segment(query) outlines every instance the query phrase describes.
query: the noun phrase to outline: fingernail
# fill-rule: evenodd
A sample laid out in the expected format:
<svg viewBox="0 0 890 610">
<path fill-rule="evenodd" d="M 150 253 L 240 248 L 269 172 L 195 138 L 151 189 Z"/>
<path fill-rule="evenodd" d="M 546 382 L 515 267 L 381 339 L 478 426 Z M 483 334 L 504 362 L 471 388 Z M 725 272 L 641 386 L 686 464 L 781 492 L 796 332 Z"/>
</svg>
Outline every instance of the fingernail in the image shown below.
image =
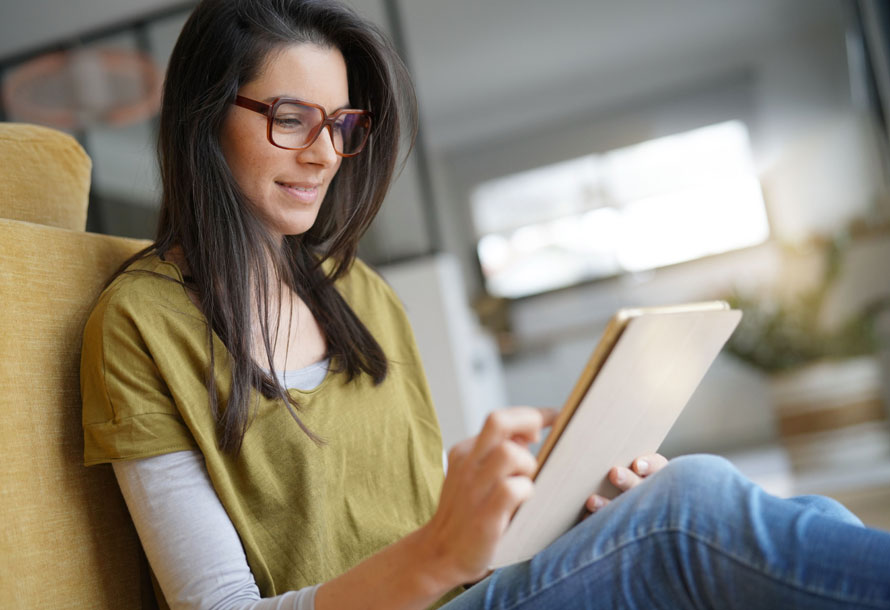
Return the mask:
<svg viewBox="0 0 890 610">
<path fill-rule="evenodd" d="M 636 462 L 636 470 L 638 474 L 645 474 L 648 472 L 649 466 L 648 462 L 643 459 L 638 459 Z"/>
<path fill-rule="evenodd" d="M 626 477 L 626 476 L 623 469 L 617 469 L 615 477 L 615 482 L 619 484 L 621 484 L 625 481 Z"/>
<path fill-rule="evenodd" d="M 590 503 L 592 511 L 595 511 L 603 507 L 605 503 L 602 497 L 597 496 L 593 497 Z"/>
</svg>

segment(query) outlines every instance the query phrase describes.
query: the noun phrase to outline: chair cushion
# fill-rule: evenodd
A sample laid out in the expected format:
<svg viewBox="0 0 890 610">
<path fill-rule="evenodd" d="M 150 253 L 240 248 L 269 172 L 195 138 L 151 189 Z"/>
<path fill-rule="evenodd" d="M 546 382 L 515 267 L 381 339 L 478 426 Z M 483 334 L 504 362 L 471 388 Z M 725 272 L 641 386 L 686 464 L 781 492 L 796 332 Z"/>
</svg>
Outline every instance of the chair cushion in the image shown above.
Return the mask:
<svg viewBox="0 0 890 610">
<path fill-rule="evenodd" d="M 0 217 L 81 231 L 85 229 L 90 181 L 91 161 L 81 146 L 70 135 L 51 129 L 30 124 L 0 123 L 0 165 L 4 178 L 0 186 Z"/>
<path fill-rule="evenodd" d="M 109 466 L 84 468 L 79 375 L 82 330 L 93 303 L 110 274 L 132 254 L 148 242 L 70 231 L 0 218 L 0 291 L 2 307 L 0 314 L 0 442 L 5 460 L 0 472 L 0 514 L 4 515 L 0 536 L 0 608 L 140 608 L 153 595 L 141 565 L 138 539 Z"/>
</svg>

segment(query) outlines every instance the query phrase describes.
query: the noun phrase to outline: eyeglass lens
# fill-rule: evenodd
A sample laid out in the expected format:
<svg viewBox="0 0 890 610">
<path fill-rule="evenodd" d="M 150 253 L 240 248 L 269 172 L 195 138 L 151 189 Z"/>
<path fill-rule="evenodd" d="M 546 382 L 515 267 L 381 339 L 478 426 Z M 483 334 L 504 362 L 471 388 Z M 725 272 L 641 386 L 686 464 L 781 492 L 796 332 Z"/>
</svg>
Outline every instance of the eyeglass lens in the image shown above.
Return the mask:
<svg viewBox="0 0 890 610">
<path fill-rule="evenodd" d="M 272 122 L 272 138 L 275 144 L 282 147 L 294 149 L 304 148 L 311 143 L 324 119 L 323 113 L 317 108 L 294 103 L 283 103 L 278 106 Z M 369 121 L 365 115 L 354 113 L 342 113 L 335 119 L 331 130 L 333 145 L 336 151 L 342 154 L 352 154 L 361 149 L 369 129 Z"/>
</svg>

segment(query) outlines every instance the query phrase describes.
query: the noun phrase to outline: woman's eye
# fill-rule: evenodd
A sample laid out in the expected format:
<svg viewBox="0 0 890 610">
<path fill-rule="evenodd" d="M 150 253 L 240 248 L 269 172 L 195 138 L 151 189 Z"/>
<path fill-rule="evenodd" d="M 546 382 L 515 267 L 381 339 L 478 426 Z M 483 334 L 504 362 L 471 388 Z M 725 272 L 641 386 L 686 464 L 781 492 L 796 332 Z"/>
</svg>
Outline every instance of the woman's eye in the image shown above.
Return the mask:
<svg viewBox="0 0 890 610">
<path fill-rule="evenodd" d="M 348 116 L 335 121 L 333 125 L 335 130 L 341 133 L 349 132 L 355 125 L 355 120 Z"/>
<path fill-rule="evenodd" d="M 285 129 L 294 129 L 299 128 L 303 124 L 300 118 L 294 117 L 275 117 L 275 126 Z"/>
</svg>

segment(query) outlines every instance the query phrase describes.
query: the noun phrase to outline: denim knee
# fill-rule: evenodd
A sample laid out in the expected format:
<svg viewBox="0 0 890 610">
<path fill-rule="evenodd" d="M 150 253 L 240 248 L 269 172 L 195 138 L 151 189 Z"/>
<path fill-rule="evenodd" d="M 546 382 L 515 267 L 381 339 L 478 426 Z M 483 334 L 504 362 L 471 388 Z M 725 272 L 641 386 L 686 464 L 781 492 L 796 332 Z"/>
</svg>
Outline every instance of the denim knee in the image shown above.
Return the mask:
<svg viewBox="0 0 890 610">
<path fill-rule="evenodd" d="M 838 501 L 828 497 L 817 495 L 806 495 L 789 498 L 789 500 L 807 508 L 817 511 L 823 515 L 852 525 L 863 526 L 863 522 L 853 513 Z"/>
<path fill-rule="evenodd" d="M 708 454 L 683 455 L 672 459 L 659 474 L 690 486 L 696 486 L 709 483 L 715 480 L 723 480 L 738 477 L 739 473 L 733 464 L 724 457 Z"/>
<path fill-rule="evenodd" d="M 731 462 L 721 456 L 701 454 L 683 456 L 673 459 L 658 473 L 652 477 L 650 491 L 668 501 L 675 507 L 691 505 L 698 510 L 721 510 L 721 505 L 734 506 L 739 492 L 751 484 L 739 472 Z"/>
</svg>

